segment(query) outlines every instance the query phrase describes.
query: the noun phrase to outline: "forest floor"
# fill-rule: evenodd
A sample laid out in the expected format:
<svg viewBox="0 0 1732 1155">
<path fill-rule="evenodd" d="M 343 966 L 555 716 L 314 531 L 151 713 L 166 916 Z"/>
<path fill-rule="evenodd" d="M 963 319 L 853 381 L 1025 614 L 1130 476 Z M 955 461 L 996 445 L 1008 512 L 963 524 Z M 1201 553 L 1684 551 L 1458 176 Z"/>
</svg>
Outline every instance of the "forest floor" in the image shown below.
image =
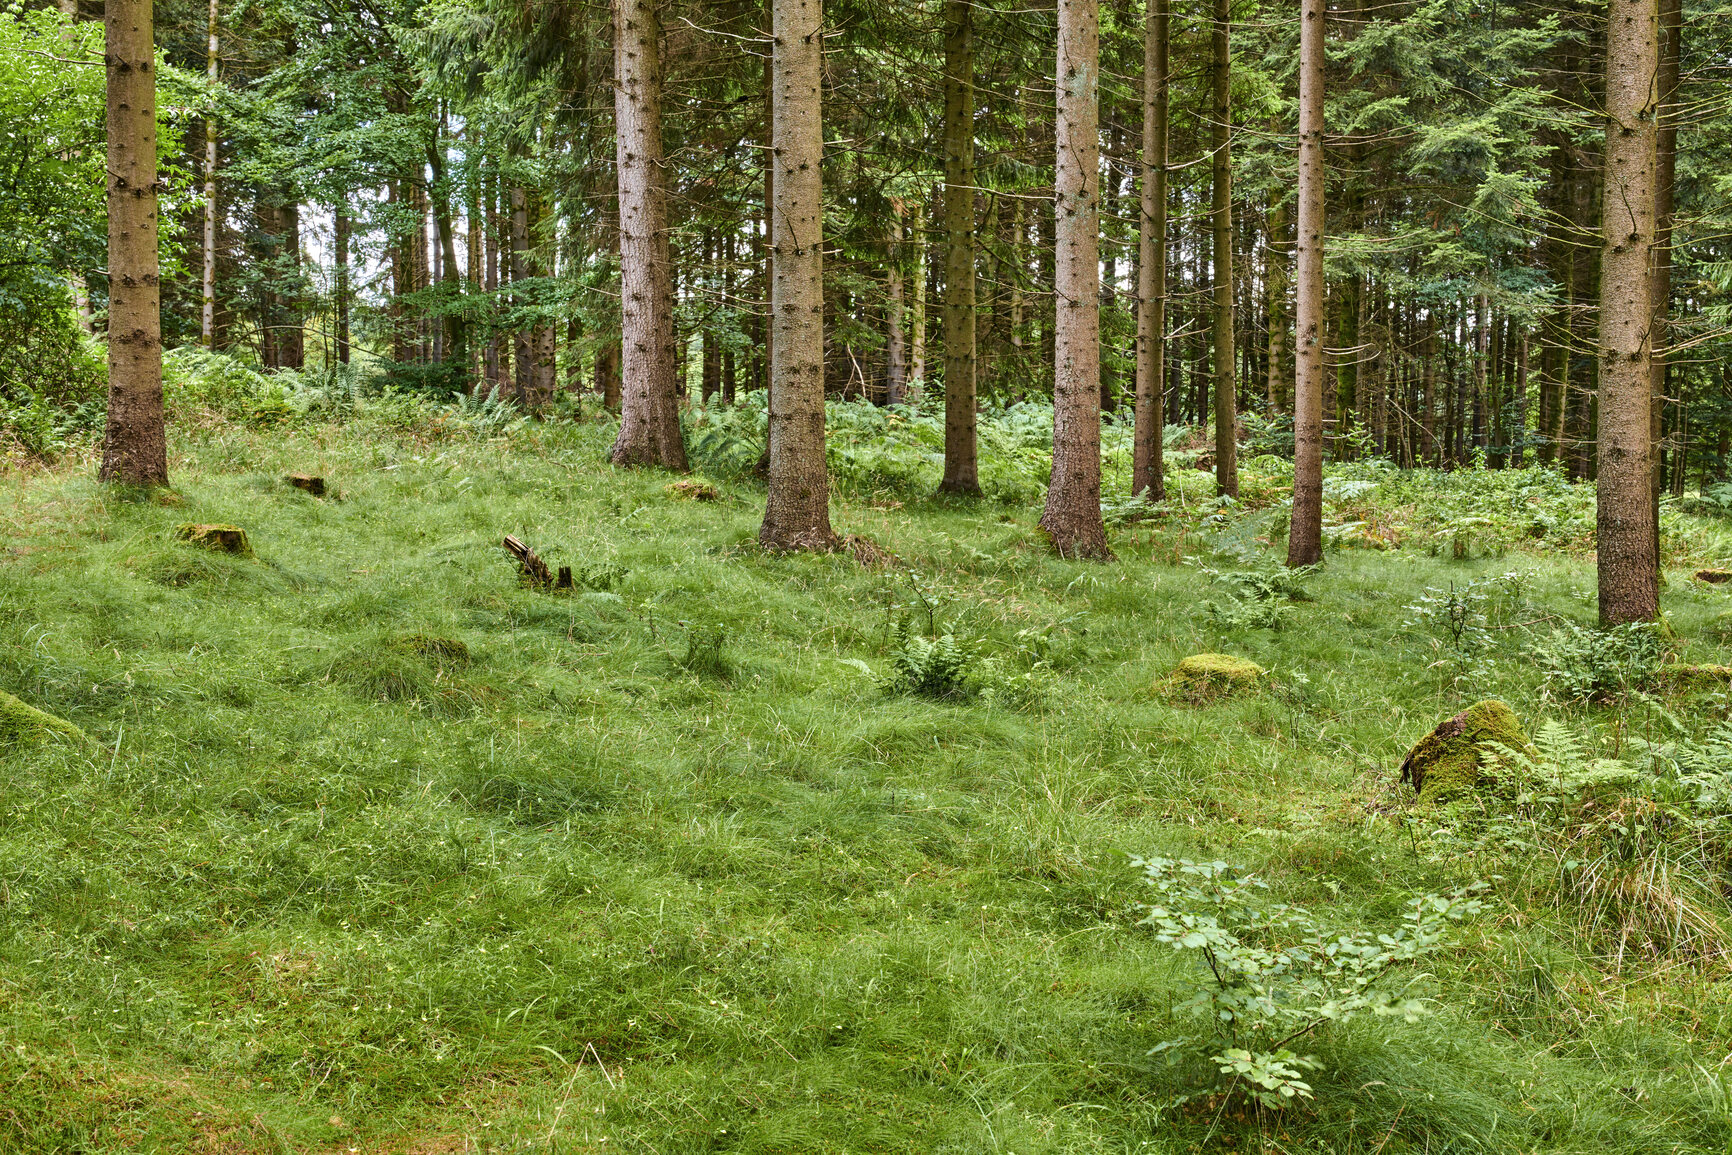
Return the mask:
<svg viewBox="0 0 1732 1155">
<path fill-rule="evenodd" d="M 1220 516 L 1114 525 L 1115 564 L 1068 563 L 1049 554 L 1032 504 L 837 501 L 837 529 L 869 536 L 898 560 L 874 569 L 847 556 L 770 556 L 755 547 L 762 488 L 725 480 L 715 501 L 680 499 L 664 474 L 609 469 L 605 424 L 530 426 L 504 437 L 315 424 L 280 430 L 178 428 L 170 502 L 99 491 L 86 464 L 0 473 L 0 687 L 77 723 L 99 744 L 0 747 L 0 1150 L 23 1152 L 1365 1152 L 1725 1152 L 1732 1143 L 1732 1008 L 1711 894 L 1701 935 L 1628 934 L 1528 868 L 1548 850 L 1511 826 L 1471 838 L 1460 815 L 1416 811 L 1395 770 L 1413 741 L 1476 698 L 1502 696 L 1530 726 L 1554 717 L 1600 753 L 1668 725 L 1703 728 L 1726 713 L 1725 695 L 1572 707 L 1547 690 L 1534 632 L 1593 620 L 1593 559 L 1579 550 L 1333 550 L 1296 601 L 1232 597 L 1227 570 L 1266 572 L 1279 553 L 1243 536 L 1223 555 Z M 1251 871 L 1330 927 L 1377 932 L 1396 927 L 1411 897 L 1486 881 L 1485 910 L 1397 980 L 1430 1014 L 1326 1024 L 1290 1046 L 1317 1059 L 1312 1098 L 1271 1110 L 1219 1089 L 1207 1050 L 1152 1047 L 1206 1031 L 1183 1010 L 1206 972 L 1137 923 L 1149 894 L 1130 855 L 1222 860 Z M 903 637 L 948 630 L 965 643 L 983 692 L 939 701 L 880 688 Z M 1700 559 L 1678 558 L 1663 599 L 1681 659 L 1714 662 L 1731 594 L 1688 577 Z M 1194 704 L 1159 689 L 1180 658 L 1212 650 L 1246 657 L 1270 671 L 1261 690 Z M 571 594 L 526 588 L 499 543 L 510 532 L 579 576 Z M 172 540 L 186 521 L 243 525 L 256 558 L 202 552 Z M 1453 589 L 1475 591 L 1479 643 L 1458 643 L 1428 610 Z M 324 475 L 334 492 L 321 500 L 283 484 L 294 470 Z"/>
</svg>

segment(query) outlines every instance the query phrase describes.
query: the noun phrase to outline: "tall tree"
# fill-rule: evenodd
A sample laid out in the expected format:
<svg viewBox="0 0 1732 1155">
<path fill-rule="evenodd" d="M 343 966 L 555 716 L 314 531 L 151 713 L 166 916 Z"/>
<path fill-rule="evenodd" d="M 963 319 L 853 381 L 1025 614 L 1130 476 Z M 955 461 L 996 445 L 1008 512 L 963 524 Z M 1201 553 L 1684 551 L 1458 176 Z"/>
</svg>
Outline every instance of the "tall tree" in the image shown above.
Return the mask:
<svg viewBox="0 0 1732 1155">
<path fill-rule="evenodd" d="M 1214 317 L 1213 322 L 1215 463 L 1217 493 L 1236 498 L 1239 491 L 1236 452 L 1236 372 L 1235 357 L 1231 137 L 1231 0 L 1215 0 L 1211 40 L 1212 50 L 1212 208 Z"/>
<path fill-rule="evenodd" d="M 201 314 L 201 343 L 207 348 L 214 348 L 215 330 L 215 289 L 217 254 L 217 198 L 216 173 L 218 150 L 218 134 L 214 109 L 206 112 L 204 151 L 202 301 Z M 210 0 L 208 9 L 206 74 L 208 84 L 214 93 L 219 77 L 219 0 Z"/>
<path fill-rule="evenodd" d="M 1605 84 L 1605 184 L 1601 249 L 1597 506 L 1597 564 L 1600 620 L 1607 626 L 1657 617 L 1658 588 L 1655 558 L 1649 401 L 1653 314 L 1651 268 L 1655 235 L 1659 45 L 1657 0 L 1609 0 Z"/>
<path fill-rule="evenodd" d="M 609 457 L 617 465 L 656 465 L 680 471 L 688 466 L 677 410 L 673 290 L 664 193 L 659 26 L 654 0 L 615 0 L 615 102 L 620 228 L 623 392 L 620 429 Z"/>
<path fill-rule="evenodd" d="M 107 99 L 107 182 L 109 283 L 109 400 L 99 479 L 136 485 L 160 486 L 168 483 L 163 395 L 158 245 L 157 134 L 152 0 L 108 0 L 105 11 Z"/>
<path fill-rule="evenodd" d="M 1299 165 L 1297 195 L 1295 298 L 1295 448 L 1294 487 L 1287 562 L 1289 566 L 1311 565 L 1321 560 L 1321 522 L 1324 366 L 1323 361 L 1325 182 L 1323 145 L 1326 0 L 1302 0 L 1299 70 Z"/>
<path fill-rule="evenodd" d="M 944 207 L 946 251 L 943 315 L 945 408 L 945 456 L 941 492 L 972 495 L 979 494 L 976 413 L 977 369 L 976 257 L 973 0 L 944 0 Z"/>
<path fill-rule="evenodd" d="M 767 504 L 758 539 L 768 549 L 830 550 L 840 544 L 829 520 L 825 439 L 822 151 L 822 0 L 773 0 L 773 54 L 772 161 L 776 168 L 771 216 L 774 271 L 771 306 L 772 369 L 769 396 L 769 455 Z"/>
<path fill-rule="evenodd" d="M 1061 556 L 1110 559 L 1100 507 L 1101 470 L 1100 441 L 1099 197 L 1100 191 L 1098 119 L 1099 55 L 1099 0 L 1058 0 L 1055 202 L 1055 292 L 1056 308 L 1053 459 L 1046 502 L 1040 522 Z"/>
<path fill-rule="evenodd" d="M 1136 386 L 1133 422 L 1132 492 L 1155 502 L 1164 498 L 1163 444 L 1165 375 L 1167 190 L 1169 14 L 1169 0 L 1148 0 L 1145 17 L 1142 142 L 1143 149 L 1140 191 Z"/>
<path fill-rule="evenodd" d="M 906 349 L 904 335 L 904 203 L 900 197 L 893 197 L 890 202 L 891 220 L 886 259 L 887 299 L 885 314 L 886 346 L 884 404 L 895 405 L 903 403 L 906 380 Z"/>
</svg>

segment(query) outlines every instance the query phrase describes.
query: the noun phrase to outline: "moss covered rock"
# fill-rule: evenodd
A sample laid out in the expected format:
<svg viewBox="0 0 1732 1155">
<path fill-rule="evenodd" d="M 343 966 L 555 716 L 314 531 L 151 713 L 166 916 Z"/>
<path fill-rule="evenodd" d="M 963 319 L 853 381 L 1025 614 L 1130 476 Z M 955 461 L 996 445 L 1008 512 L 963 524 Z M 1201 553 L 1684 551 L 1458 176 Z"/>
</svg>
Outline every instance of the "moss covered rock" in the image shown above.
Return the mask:
<svg viewBox="0 0 1732 1155">
<path fill-rule="evenodd" d="M 1412 783 L 1421 802 L 1432 802 L 1471 791 L 1478 782 L 1487 749 L 1492 742 L 1519 750 L 1531 750 L 1531 743 L 1518 718 L 1504 702 L 1483 699 L 1441 724 L 1412 748 L 1401 766 L 1401 780 Z"/>
<path fill-rule="evenodd" d="M 239 527 L 231 525 L 186 523 L 179 526 L 175 535 L 177 540 L 196 547 L 239 556 L 249 557 L 254 555 L 245 531 Z"/>
<path fill-rule="evenodd" d="M 93 744 L 87 735 L 77 726 L 63 719 L 32 706 L 5 692 L 0 690 L 0 744 L 31 741 L 52 737 L 83 745 Z"/>
<path fill-rule="evenodd" d="M 1220 653 L 1203 653 L 1186 657 L 1156 688 L 1158 692 L 1192 701 L 1206 700 L 1255 689 L 1261 684 L 1266 674 L 1263 668 L 1248 660 Z"/>
<path fill-rule="evenodd" d="M 717 487 L 709 482 L 697 479 L 681 479 L 664 486 L 664 492 L 677 499 L 711 502 L 718 500 L 720 494 Z"/>
</svg>

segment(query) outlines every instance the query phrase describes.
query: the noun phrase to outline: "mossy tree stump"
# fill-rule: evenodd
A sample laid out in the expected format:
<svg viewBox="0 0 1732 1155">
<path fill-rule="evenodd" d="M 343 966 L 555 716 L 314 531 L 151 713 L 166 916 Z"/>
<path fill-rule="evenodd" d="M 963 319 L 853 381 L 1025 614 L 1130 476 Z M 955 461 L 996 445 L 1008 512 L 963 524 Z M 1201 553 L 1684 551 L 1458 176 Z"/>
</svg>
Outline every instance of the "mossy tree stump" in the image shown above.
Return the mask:
<svg viewBox="0 0 1732 1155">
<path fill-rule="evenodd" d="M 231 525 L 186 523 L 177 527 L 175 538 L 181 542 L 200 548 L 245 557 L 253 557 L 253 551 L 245 531 L 239 527 Z"/>
<path fill-rule="evenodd" d="M 1420 802 L 1434 802 L 1471 792 L 1479 781 L 1486 755 L 1494 743 L 1517 750 L 1532 750 L 1531 744 L 1516 715 L 1504 702 L 1483 699 L 1442 723 L 1413 747 L 1400 767 L 1402 780 L 1413 784 Z"/>
<path fill-rule="evenodd" d="M 1266 670 L 1249 660 L 1219 653 L 1201 653 L 1184 658 L 1168 677 L 1157 683 L 1156 692 L 1190 701 L 1199 702 L 1253 690 L 1261 685 L 1266 675 Z"/>
<path fill-rule="evenodd" d="M 51 737 L 82 745 L 93 745 L 92 740 L 76 725 L 22 701 L 9 693 L 0 690 L 0 744 L 35 741 Z"/>
</svg>

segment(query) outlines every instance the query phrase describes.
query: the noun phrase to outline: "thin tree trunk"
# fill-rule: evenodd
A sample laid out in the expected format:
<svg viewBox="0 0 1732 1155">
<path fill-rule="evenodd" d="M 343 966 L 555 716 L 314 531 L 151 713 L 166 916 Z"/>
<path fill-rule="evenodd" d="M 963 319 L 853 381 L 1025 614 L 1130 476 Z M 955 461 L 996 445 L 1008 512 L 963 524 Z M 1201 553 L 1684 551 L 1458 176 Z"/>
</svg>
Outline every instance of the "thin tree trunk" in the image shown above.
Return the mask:
<svg viewBox="0 0 1732 1155">
<path fill-rule="evenodd" d="M 201 327 L 201 344 L 207 349 L 215 347 L 215 285 L 217 254 L 217 204 L 216 171 L 218 151 L 218 136 L 214 113 L 207 111 L 204 122 L 205 138 L 203 205 L 204 213 Z M 207 27 L 207 81 L 213 91 L 218 82 L 219 56 L 219 0 L 210 0 Z M 72 2 L 76 13 L 76 0 Z"/>
<path fill-rule="evenodd" d="M 1131 491 L 1155 502 L 1165 498 L 1163 448 L 1165 374 L 1167 185 L 1169 0 L 1147 0 L 1145 20 L 1142 135 L 1143 154 L 1140 193 L 1137 350 Z"/>
<path fill-rule="evenodd" d="M 776 171 L 771 218 L 774 265 L 771 318 L 773 367 L 769 401 L 770 449 L 766 511 L 758 539 L 768 550 L 831 550 L 840 543 L 829 522 L 824 383 L 823 203 L 820 173 L 823 149 L 821 87 L 823 13 L 821 0 L 773 0 L 773 71 L 772 156 Z"/>
<path fill-rule="evenodd" d="M 1282 386 L 1287 379 L 1284 372 L 1286 325 L 1284 311 L 1288 280 L 1287 255 L 1280 246 L 1285 243 L 1288 220 L 1287 205 L 1283 194 L 1277 191 L 1278 202 L 1270 218 L 1268 234 L 1266 279 L 1268 328 L 1266 379 L 1267 400 L 1272 414 L 1284 412 L 1288 403 Z"/>
<path fill-rule="evenodd" d="M 351 354 L 350 309 L 351 293 L 349 251 L 351 243 L 351 221 L 346 196 L 335 209 L 335 286 L 334 284 L 337 358 L 339 364 L 349 365 Z"/>
<path fill-rule="evenodd" d="M 1213 78 L 1212 175 L 1212 207 L 1214 316 L 1213 329 L 1215 448 L 1216 491 L 1237 499 L 1239 491 L 1236 454 L 1236 395 L 1234 309 L 1233 234 L 1230 147 L 1231 111 L 1230 88 L 1230 50 L 1231 0 L 1215 0 L 1212 33 Z"/>
<path fill-rule="evenodd" d="M 99 480 L 133 485 L 166 486 L 168 482 L 163 404 L 158 247 L 155 65 L 152 0 L 108 0 L 105 11 L 108 249 L 110 288 L 108 344 L 109 396 Z"/>
<path fill-rule="evenodd" d="M 887 302 L 885 314 L 886 350 L 885 382 L 883 402 L 886 406 L 902 403 L 906 380 L 906 350 L 904 334 L 905 313 L 904 300 L 904 240 L 903 229 L 904 203 L 899 196 L 890 200 L 891 220 L 887 249 L 886 273 L 887 279 Z"/>
<path fill-rule="evenodd" d="M 945 458 L 941 492 L 971 495 L 979 494 L 976 415 L 976 316 L 974 114 L 973 8 L 971 0 L 945 0 L 944 147 L 945 176 L 944 197 L 946 248 L 944 315 Z"/>
<path fill-rule="evenodd" d="M 912 226 L 914 265 L 912 272 L 913 284 L 913 296 L 910 325 L 910 381 L 916 394 L 923 388 L 927 365 L 927 267 L 924 205 L 917 201 L 914 207 Z"/>
<path fill-rule="evenodd" d="M 1040 523 L 1062 557 L 1111 558 L 1101 515 L 1099 283 L 1099 141 L 1098 132 L 1099 32 L 1098 0 L 1058 0 L 1055 202 L 1055 297 L 1054 444 L 1049 489 Z"/>
<path fill-rule="evenodd" d="M 1302 0 L 1299 76 L 1299 170 L 1297 187 L 1295 349 L 1295 477 L 1287 562 L 1290 567 L 1314 564 L 1321 560 L 1321 525 L 1324 365 L 1324 290 L 1325 178 L 1323 144 L 1324 112 L 1325 0 Z"/>
<path fill-rule="evenodd" d="M 484 270 L 482 287 L 491 301 L 490 311 L 495 318 L 498 311 L 497 292 L 499 288 L 499 242 L 500 226 L 498 208 L 499 179 L 496 171 L 484 176 L 482 193 Z M 501 382 L 500 333 L 490 325 L 488 340 L 483 355 L 483 370 L 490 392 L 497 389 Z"/>
<path fill-rule="evenodd" d="M 1653 314 L 1652 341 L 1653 353 L 1650 369 L 1651 452 L 1654 458 L 1654 479 L 1651 487 L 1654 523 L 1659 525 L 1659 499 L 1664 482 L 1664 409 L 1667 398 L 1667 353 L 1672 282 L 1672 249 L 1678 122 L 1676 102 L 1679 79 L 1682 26 L 1681 0 L 1659 0 L 1659 97 L 1656 151 L 1655 244 L 1652 264 L 1651 299 Z M 1654 566 L 1663 581 L 1659 536 L 1656 528 Z"/>
<path fill-rule="evenodd" d="M 439 282 L 444 292 L 441 332 L 443 358 L 467 365 L 464 329 L 461 316 L 456 307 L 461 291 L 461 273 L 457 258 L 450 189 L 445 178 L 446 161 L 442 128 L 436 128 L 436 141 L 427 146 L 426 151 L 433 178 L 431 193 L 435 226 L 441 257 Z"/>
<path fill-rule="evenodd" d="M 513 287 L 512 303 L 518 307 L 527 303 L 518 287 L 530 277 L 529 260 L 529 223 L 527 190 L 514 184 L 509 191 L 510 223 L 510 274 Z M 515 396 L 521 405 L 529 408 L 534 402 L 534 329 L 520 325 L 512 334 Z"/>
<path fill-rule="evenodd" d="M 1600 291 L 1600 355 L 1597 493 L 1597 564 L 1600 620 L 1604 626 L 1656 618 L 1658 597 L 1652 492 L 1650 389 L 1653 309 L 1650 265 L 1655 239 L 1655 194 L 1657 150 L 1655 77 L 1660 65 L 1656 0 L 1609 0 L 1606 77 L 1605 186 Z"/>
<path fill-rule="evenodd" d="M 615 0 L 615 100 L 620 230 L 623 389 L 620 429 L 609 456 L 615 465 L 656 465 L 680 471 L 688 466 L 677 410 L 673 292 L 664 189 L 658 18 L 654 0 Z"/>
</svg>

